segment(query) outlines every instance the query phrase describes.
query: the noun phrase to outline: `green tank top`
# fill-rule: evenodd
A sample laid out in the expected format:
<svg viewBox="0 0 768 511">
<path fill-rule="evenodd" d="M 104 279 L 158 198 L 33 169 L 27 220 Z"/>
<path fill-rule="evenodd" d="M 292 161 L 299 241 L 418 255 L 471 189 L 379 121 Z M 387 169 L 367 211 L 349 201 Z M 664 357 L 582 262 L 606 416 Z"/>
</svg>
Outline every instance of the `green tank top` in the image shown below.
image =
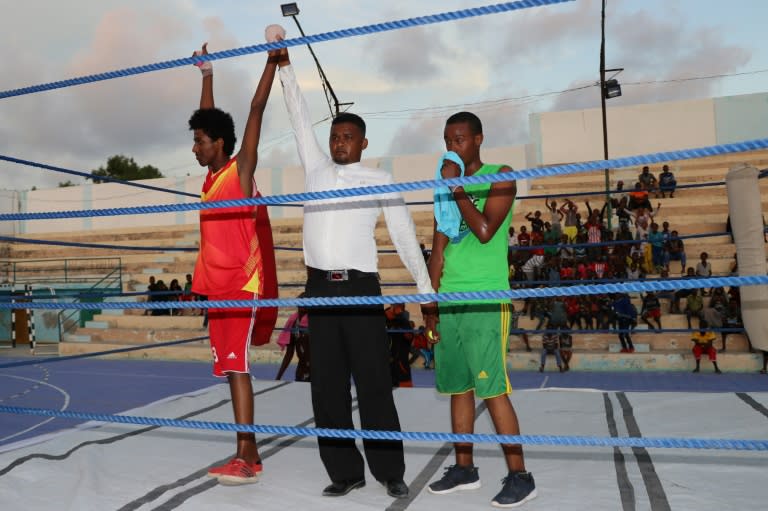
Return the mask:
<svg viewBox="0 0 768 511">
<path fill-rule="evenodd" d="M 507 261 L 508 251 L 508 231 L 514 207 L 512 207 L 494 235 L 488 243 L 482 244 L 462 219 L 459 233 L 466 234 L 455 243 L 448 243 L 444 252 L 444 264 L 439 289 L 439 293 L 464 291 L 509 290 L 509 270 Z M 479 211 L 483 212 L 492 183 L 482 183 L 463 186 L 465 191 Z M 474 175 L 496 174 L 504 165 L 493 165 L 485 164 Z M 483 300 L 483 302 L 505 302 L 509 299 L 503 300 Z"/>
</svg>

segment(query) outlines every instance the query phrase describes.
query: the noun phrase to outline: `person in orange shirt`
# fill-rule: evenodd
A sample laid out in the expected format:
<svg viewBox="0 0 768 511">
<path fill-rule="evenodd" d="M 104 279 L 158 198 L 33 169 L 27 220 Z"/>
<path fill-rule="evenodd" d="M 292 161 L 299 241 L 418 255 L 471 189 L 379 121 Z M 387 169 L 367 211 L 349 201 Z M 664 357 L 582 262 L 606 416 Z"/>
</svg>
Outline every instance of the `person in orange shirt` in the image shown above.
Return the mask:
<svg viewBox="0 0 768 511">
<path fill-rule="evenodd" d="M 192 291 L 211 300 L 253 300 L 257 298 L 273 298 L 277 296 L 277 284 L 271 228 L 265 206 L 244 206 L 220 209 L 205 209 L 200 211 L 200 249 L 194 272 Z M 277 60 L 270 54 L 252 100 L 240 150 L 233 156 L 236 139 L 232 117 L 214 106 L 212 65 L 200 60 L 197 64 L 203 74 L 200 107 L 189 119 L 189 127 L 194 133 L 193 152 L 199 164 L 208 169 L 201 196 L 203 202 L 259 197 L 254 178 L 263 114 L 276 72 Z M 215 376 L 227 378 L 232 399 L 235 422 L 241 424 L 254 424 L 254 404 L 248 356 L 250 344 L 264 344 L 268 341 L 276 320 L 276 309 L 241 308 L 209 308 L 209 333 Z M 263 468 L 253 433 L 238 432 L 236 454 L 227 464 L 209 468 L 208 475 L 218 479 L 220 483 L 233 485 L 255 482 Z M 195 55 L 207 55 L 207 46 L 203 46 Z"/>
</svg>

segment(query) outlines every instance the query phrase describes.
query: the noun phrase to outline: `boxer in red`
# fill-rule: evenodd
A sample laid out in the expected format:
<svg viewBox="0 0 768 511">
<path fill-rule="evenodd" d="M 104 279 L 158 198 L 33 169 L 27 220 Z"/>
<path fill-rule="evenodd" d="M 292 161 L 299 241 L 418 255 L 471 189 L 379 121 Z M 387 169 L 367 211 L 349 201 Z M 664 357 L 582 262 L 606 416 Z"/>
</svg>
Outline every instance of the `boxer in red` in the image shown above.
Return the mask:
<svg viewBox="0 0 768 511">
<path fill-rule="evenodd" d="M 210 300 L 253 300 L 257 298 L 273 298 L 277 296 L 276 270 L 271 229 L 265 206 L 245 206 L 232 208 L 200 210 L 201 242 L 194 273 L 193 292 L 205 296 Z M 259 196 L 254 177 L 258 157 L 257 153 L 263 115 L 276 70 L 276 57 L 269 56 L 251 104 L 240 151 L 232 157 L 236 140 L 233 121 L 230 115 L 214 106 L 212 65 L 202 60 L 196 64 L 203 74 L 200 107 L 189 120 L 189 127 L 194 133 L 193 152 L 199 164 L 208 169 L 201 196 L 203 202 L 210 202 Z M 228 378 L 236 424 L 254 424 L 253 394 L 248 359 L 249 345 L 267 343 L 276 322 L 276 308 L 214 308 L 208 311 L 210 341 L 213 358 L 214 375 Z M 243 484 L 255 482 L 263 468 L 253 433 L 237 432 L 237 453 L 227 464 L 209 469 L 208 475 L 217 478 L 221 484 Z M 208 54 L 204 45 L 195 55 Z"/>
</svg>

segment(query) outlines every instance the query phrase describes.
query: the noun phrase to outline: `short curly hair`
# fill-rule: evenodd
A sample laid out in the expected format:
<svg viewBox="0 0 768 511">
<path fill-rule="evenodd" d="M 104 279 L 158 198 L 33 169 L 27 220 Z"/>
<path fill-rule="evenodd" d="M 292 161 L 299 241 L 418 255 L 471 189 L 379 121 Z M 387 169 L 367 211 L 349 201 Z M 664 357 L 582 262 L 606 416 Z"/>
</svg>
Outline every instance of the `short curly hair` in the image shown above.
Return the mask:
<svg viewBox="0 0 768 511">
<path fill-rule="evenodd" d="M 224 143 L 223 149 L 227 156 L 231 156 L 234 151 L 236 140 L 234 122 L 231 115 L 217 108 L 212 108 L 208 109 L 199 109 L 194 112 L 189 120 L 189 130 L 201 129 L 212 140 L 223 139 Z"/>
</svg>

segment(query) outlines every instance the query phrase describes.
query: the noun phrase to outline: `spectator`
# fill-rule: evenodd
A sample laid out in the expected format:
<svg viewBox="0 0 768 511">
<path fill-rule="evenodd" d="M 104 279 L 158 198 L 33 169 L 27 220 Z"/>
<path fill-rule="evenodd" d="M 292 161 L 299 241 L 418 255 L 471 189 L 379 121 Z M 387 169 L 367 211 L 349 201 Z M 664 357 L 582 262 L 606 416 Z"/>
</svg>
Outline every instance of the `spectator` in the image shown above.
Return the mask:
<svg viewBox="0 0 768 511">
<path fill-rule="evenodd" d="M 692 289 L 690 294 L 686 297 L 686 306 L 684 311 L 686 316 L 688 329 L 692 329 L 691 322 L 691 318 L 695 316 L 695 317 L 699 318 L 699 322 L 701 323 L 701 316 L 703 308 L 703 300 L 698 289 Z"/>
<path fill-rule="evenodd" d="M 434 352 L 433 347 L 429 342 L 426 335 L 424 326 L 422 324 L 414 336 L 411 346 L 411 357 L 408 364 L 412 364 L 420 357 L 424 359 L 423 366 L 426 371 L 432 369 L 432 362 L 434 359 Z"/>
<path fill-rule="evenodd" d="M 527 232 L 527 228 L 524 226 L 520 226 L 520 233 L 517 235 L 518 245 L 522 247 L 526 246 L 530 246 L 530 242 L 531 238 L 530 234 Z"/>
<path fill-rule="evenodd" d="M 162 279 L 157 281 L 155 290 L 157 294 L 153 301 L 160 301 L 164 302 L 168 300 L 168 296 L 167 292 L 169 289 Z M 168 309 L 153 309 L 152 315 L 170 315 L 170 310 Z"/>
<path fill-rule="evenodd" d="M 658 297 L 655 292 L 650 291 L 642 298 L 641 319 L 647 324 L 649 328 L 659 331 L 662 329 L 661 318 L 661 304 Z M 651 320 L 655 320 L 657 324 L 656 328 L 652 325 Z"/>
<path fill-rule="evenodd" d="M 567 328 L 567 322 L 568 320 L 565 306 L 562 297 L 555 297 L 550 306 L 548 312 L 549 321 L 547 329 Z"/>
<path fill-rule="evenodd" d="M 659 272 L 665 267 L 664 244 L 664 234 L 659 229 L 658 223 L 651 223 L 651 230 L 648 236 L 648 241 L 651 251 L 651 264 L 655 272 Z"/>
<path fill-rule="evenodd" d="M 157 301 L 158 297 L 154 294 L 157 290 L 157 285 L 156 280 L 154 276 L 149 276 L 149 283 L 147 287 L 148 293 L 147 302 Z M 148 308 L 144 310 L 144 315 L 155 315 L 153 309 Z"/>
<path fill-rule="evenodd" d="M 540 330 L 545 324 L 550 316 L 548 301 L 546 298 L 532 298 L 529 303 L 530 319 L 537 319 L 537 324 L 534 330 Z"/>
<path fill-rule="evenodd" d="M 665 198 L 667 191 L 670 195 L 670 198 L 674 198 L 674 194 L 676 187 L 677 183 L 674 175 L 669 169 L 669 165 L 663 165 L 662 172 L 659 176 L 659 189 L 661 192 L 663 198 Z"/>
<path fill-rule="evenodd" d="M 710 262 L 708 262 L 708 253 L 703 251 L 700 255 L 700 260 L 696 267 L 696 275 L 700 277 L 708 277 L 712 276 L 712 266 Z"/>
<path fill-rule="evenodd" d="M 278 338 L 277 343 L 285 352 L 282 362 L 275 379 L 280 380 L 292 360 L 295 353 L 298 358 L 298 361 L 295 373 L 295 381 L 300 382 L 307 382 L 311 381 L 310 363 L 310 350 L 307 309 L 303 307 L 299 307 L 287 320 Z M 300 293 L 297 298 L 304 298 L 306 294 Z"/>
<path fill-rule="evenodd" d="M 561 259 L 563 266 L 567 262 L 573 262 L 574 258 L 574 248 L 569 245 L 569 240 L 567 234 L 561 234 L 560 242 L 557 248 L 557 256 Z"/>
<path fill-rule="evenodd" d="M 528 212 L 525 217 L 531 224 L 531 231 L 532 233 L 536 232 L 543 233 L 544 222 L 541 217 L 541 212 L 537 210 L 535 213 Z"/>
<path fill-rule="evenodd" d="M 578 217 L 578 208 L 573 202 L 566 198 L 564 203 L 559 210 L 562 215 L 563 227 L 562 232 L 569 237 L 568 238 L 571 243 L 575 240 L 578 233 L 578 226 L 579 222 Z"/>
<path fill-rule="evenodd" d="M 768 372 L 768 351 L 762 351 L 762 356 L 763 362 L 762 369 L 758 372 L 761 374 L 767 374 Z"/>
<path fill-rule="evenodd" d="M 628 223 L 620 223 L 619 230 L 616 236 L 616 241 L 626 241 L 627 243 L 616 244 L 613 252 L 625 258 L 629 256 L 633 246 L 634 236 L 630 230 Z"/>
<path fill-rule="evenodd" d="M 700 260 L 696 267 L 696 275 L 699 277 L 712 277 L 712 266 L 710 262 L 708 262 L 708 253 L 703 251 L 700 255 Z M 705 289 L 702 289 L 703 296 L 707 296 L 710 292 Z"/>
<path fill-rule="evenodd" d="M 409 314 L 405 308 L 405 303 L 396 303 L 385 309 L 386 325 L 389 331 L 390 349 L 390 368 L 393 387 L 413 387 L 410 363 L 411 343 L 413 339 L 412 325 L 409 319 Z"/>
<path fill-rule="evenodd" d="M 565 307 L 567 315 L 568 323 L 569 328 L 573 329 L 576 324 L 576 329 L 582 329 L 581 321 L 583 317 L 582 314 L 580 301 L 581 301 L 579 296 L 567 296 L 565 299 Z"/>
<path fill-rule="evenodd" d="M 670 236 L 666 244 L 667 263 L 666 264 L 668 270 L 669 261 L 680 261 L 681 267 L 681 273 L 685 272 L 686 264 L 687 260 L 685 252 L 684 241 L 678 236 L 678 231 L 674 230 L 670 232 Z"/>
<path fill-rule="evenodd" d="M 543 254 L 538 254 L 536 250 L 527 261 L 523 264 L 522 269 L 527 281 L 531 282 L 532 281 L 537 280 L 537 272 L 539 268 L 541 268 L 544 263 L 544 258 Z"/>
<path fill-rule="evenodd" d="M 508 231 L 508 246 L 511 248 L 518 246 L 518 239 L 514 226 L 510 226 L 509 230 Z"/>
<path fill-rule="evenodd" d="M 548 355 L 554 355 L 556 360 L 557 365 L 560 372 L 563 372 L 562 361 L 559 344 L 559 336 L 557 332 L 546 332 L 542 338 L 542 349 L 540 359 L 539 373 L 544 371 L 547 354 Z"/>
<path fill-rule="evenodd" d="M 552 256 L 556 255 L 558 250 L 557 245 L 561 238 L 561 234 L 559 229 L 555 230 L 549 222 L 544 222 L 543 244 L 548 247 L 544 249 L 545 256 Z"/>
<path fill-rule="evenodd" d="M 635 307 L 632 303 L 628 294 L 618 294 L 613 301 L 613 307 L 617 323 L 619 340 L 622 346 L 621 353 L 634 353 L 634 348 L 631 337 L 631 331 L 636 323 L 637 315 L 637 311 Z"/>
<path fill-rule="evenodd" d="M 179 300 L 185 302 L 191 302 L 195 300 L 195 296 L 192 292 L 192 274 L 186 274 L 186 281 L 181 295 Z M 185 315 L 185 309 L 178 309 L 179 315 Z M 195 310 L 190 308 L 189 311 L 189 315 L 195 315 Z"/>
<path fill-rule="evenodd" d="M 545 201 L 545 206 L 550 214 L 550 223 L 552 230 L 558 234 L 558 240 L 562 233 L 562 229 L 561 220 L 563 219 L 563 215 L 557 208 L 557 204 L 554 200 L 550 203 L 547 198 Z"/>
<path fill-rule="evenodd" d="M 651 174 L 648 166 L 644 166 L 642 170 L 641 174 L 638 175 L 638 181 L 641 185 L 643 190 L 645 190 L 648 192 L 657 192 L 656 196 L 658 197 L 657 180 L 655 176 Z"/>
<path fill-rule="evenodd" d="M 648 191 L 643 189 L 640 182 L 636 182 L 634 189 L 629 195 L 628 210 L 634 211 L 640 208 L 652 209 L 651 202 L 650 204 Z"/>
<path fill-rule="evenodd" d="M 611 204 L 612 208 L 617 209 L 621 206 L 626 207 L 629 202 L 629 195 L 624 188 L 624 182 L 620 180 L 616 185 L 616 189 L 611 195 Z"/>
<path fill-rule="evenodd" d="M 570 367 L 569 368 L 569 364 L 573 354 L 572 349 L 573 342 L 572 335 L 567 331 L 561 331 L 559 338 L 561 358 L 562 358 L 564 371 L 568 371 Z"/>
<path fill-rule="evenodd" d="M 700 362 L 702 354 L 707 354 L 714 367 L 716 374 L 722 374 L 722 373 L 717 364 L 716 357 L 717 352 L 713 345 L 716 335 L 714 332 L 707 330 L 708 326 L 705 321 L 701 321 L 698 333 L 694 332 L 691 339 L 694 345 L 692 350 L 696 361 L 696 366 L 693 372 L 697 374 L 700 370 Z"/>
<path fill-rule="evenodd" d="M 609 296 L 605 294 L 594 295 L 594 301 L 598 304 L 599 308 L 597 315 L 596 329 L 605 330 L 615 327 L 616 319 Z"/>
<path fill-rule="evenodd" d="M 514 304 L 510 304 L 510 335 L 520 335 L 525 345 L 527 353 L 532 351 L 529 342 L 528 336 L 525 330 L 519 331 L 519 318 L 524 315 L 525 315 L 525 311 L 516 311 Z"/>
<path fill-rule="evenodd" d="M 670 304 L 670 313 L 681 313 L 680 306 L 679 306 L 681 298 L 686 298 L 693 293 L 693 289 L 681 289 L 674 292 L 672 301 Z M 687 272 L 684 278 L 696 278 L 695 272 L 692 267 L 688 267 Z"/>
<path fill-rule="evenodd" d="M 166 297 L 166 301 L 180 301 L 183 294 L 183 290 L 180 285 L 178 279 L 173 278 L 171 282 L 169 288 L 170 294 Z M 182 313 L 182 309 L 174 308 L 169 308 L 169 315 L 179 315 Z"/>
</svg>

